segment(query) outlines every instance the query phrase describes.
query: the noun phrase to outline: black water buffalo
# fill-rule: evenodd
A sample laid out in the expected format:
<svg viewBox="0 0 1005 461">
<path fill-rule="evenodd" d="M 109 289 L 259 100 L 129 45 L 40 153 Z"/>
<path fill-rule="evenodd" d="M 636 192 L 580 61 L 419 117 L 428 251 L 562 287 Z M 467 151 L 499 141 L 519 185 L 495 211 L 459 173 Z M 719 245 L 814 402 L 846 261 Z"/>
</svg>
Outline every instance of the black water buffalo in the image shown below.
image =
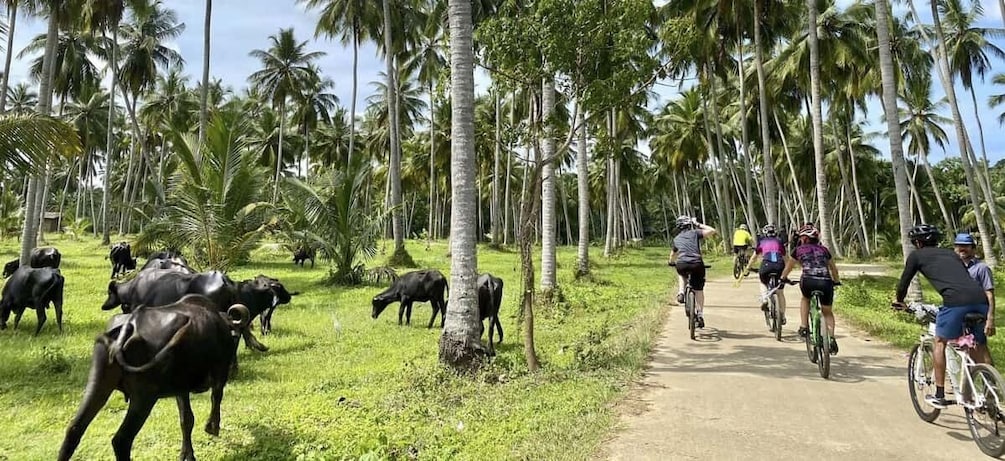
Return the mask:
<svg viewBox="0 0 1005 461">
<path fill-rule="evenodd" d="M 400 302 L 398 322 L 401 326 L 403 314 L 405 318 L 405 324 L 410 325 L 411 310 L 413 302 L 430 302 L 432 307 L 432 316 L 427 327 L 431 329 L 438 312 L 441 313 L 441 326 L 442 328 L 446 310 L 445 294 L 448 288 L 447 280 L 439 270 L 430 269 L 406 273 L 392 283 L 390 287 L 377 295 L 372 300 L 372 318 L 376 319 L 387 306 L 394 302 Z"/>
<path fill-rule="evenodd" d="M 51 302 L 55 311 L 58 328 L 62 332 L 64 278 L 58 269 L 50 268 L 37 268 L 24 267 L 17 269 L 4 286 L 0 300 L 0 330 L 6 329 L 6 325 L 11 312 L 15 313 L 14 327 L 16 330 L 26 307 L 36 310 L 37 320 L 35 335 L 39 334 L 47 318 L 45 311 Z"/>
<path fill-rule="evenodd" d="M 489 320 L 489 334 L 488 351 L 490 355 L 494 355 L 493 332 L 493 326 L 495 326 L 499 334 L 499 343 L 503 342 L 503 331 L 499 317 L 499 312 L 502 300 L 503 290 L 503 280 L 488 273 L 480 275 L 477 280 L 478 292 L 478 303 L 480 319 L 483 322 L 487 317 Z M 482 332 L 479 336 L 484 333 L 484 326 L 482 326 Z"/>
<path fill-rule="evenodd" d="M 44 267 L 59 268 L 61 260 L 61 255 L 57 249 L 52 247 L 45 247 L 43 248 L 37 248 L 33 249 L 30 255 L 29 264 L 31 268 L 40 268 Z M 15 259 L 6 263 L 4 267 L 3 276 L 5 278 L 13 274 L 20 266 L 19 260 Z"/>
<path fill-rule="evenodd" d="M 137 258 L 132 257 L 130 244 L 126 242 L 117 243 L 111 247 L 109 257 L 112 264 L 112 269 L 111 278 L 115 278 L 118 274 L 122 274 L 130 270 L 135 270 L 137 266 Z"/>
<path fill-rule="evenodd" d="M 61 260 L 61 253 L 55 248 L 51 247 L 33 248 L 30 257 L 30 266 L 33 268 L 40 268 L 44 267 L 59 268 Z"/>
<path fill-rule="evenodd" d="M 4 279 L 10 276 L 18 269 L 20 264 L 19 259 L 15 259 L 8 262 L 4 265 L 3 273 L 2 275 Z"/>
<path fill-rule="evenodd" d="M 119 314 L 110 319 L 104 333 L 96 338 L 92 356 L 92 365 L 81 403 L 67 430 L 57 460 L 68 461 L 79 444 L 87 428 L 115 390 L 122 392 L 129 406 L 122 423 L 111 441 L 116 460 L 130 460 L 133 442 L 157 401 L 162 398 L 174 397 L 178 404 L 182 433 L 181 461 L 195 460 L 191 438 L 194 422 L 189 393 L 200 393 L 211 389 L 211 411 L 204 430 L 212 436 L 219 435 L 222 397 L 237 349 L 239 332 L 246 329 L 250 321 L 248 310 L 242 305 L 229 306 L 226 314 L 219 312 L 213 302 L 201 296 L 189 295 L 170 305 L 154 308 L 139 308 L 129 314 Z"/>
<path fill-rule="evenodd" d="M 154 270 L 158 269 L 165 270 L 171 270 L 186 273 L 193 273 L 197 272 L 189 266 L 186 259 L 178 252 L 167 250 L 152 254 L 141 269 L 141 271 Z"/>
<path fill-rule="evenodd" d="M 224 274 L 216 271 L 190 274 L 171 270 L 146 270 L 139 273 L 135 279 L 122 283 L 110 282 L 108 288 L 108 297 L 102 306 L 102 310 L 109 310 L 121 305 L 123 312 L 127 313 L 139 306 L 163 306 L 177 301 L 187 294 L 197 294 L 207 297 L 222 311 L 231 305 L 239 303 L 248 307 L 252 320 L 257 316 L 262 315 L 262 330 L 265 335 L 271 330 L 271 316 L 278 305 L 289 303 L 296 292 L 291 293 L 277 280 L 262 275 L 250 280 L 235 282 Z M 262 351 L 269 350 L 255 338 L 249 330 L 244 332 L 244 338 L 247 346 Z"/>
<path fill-rule="evenodd" d="M 315 265 L 315 257 L 316 253 L 314 249 L 309 247 L 299 247 L 294 252 L 293 260 L 294 264 L 303 267 L 305 262 L 310 259 L 312 269 Z"/>
</svg>

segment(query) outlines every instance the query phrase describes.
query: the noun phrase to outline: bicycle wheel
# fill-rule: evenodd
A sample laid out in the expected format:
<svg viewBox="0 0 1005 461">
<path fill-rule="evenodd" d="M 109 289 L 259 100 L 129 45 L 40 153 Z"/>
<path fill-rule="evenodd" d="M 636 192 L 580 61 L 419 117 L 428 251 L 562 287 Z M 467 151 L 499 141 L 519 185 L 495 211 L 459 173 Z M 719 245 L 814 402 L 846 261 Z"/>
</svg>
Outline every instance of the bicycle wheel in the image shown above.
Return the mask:
<svg viewBox="0 0 1005 461">
<path fill-rule="evenodd" d="M 908 362 L 908 385 L 913 407 L 918 415 L 923 421 L 931 423 L 937 419 L 940 414 L 941 410 L 930 406 L 925 400 L 925 395 L 935 395 L 934 372 L 934 357 L 931 344 L 925 344 L 924 350 L 921 343 L 915 345 L 910 354 Z"/>
<path fill-rule="evenodd" d="M 781 317 L 782 315 L 777 305 L 777 300 L 774 294 L 771 298 L 769 307 L 770 313 L 772 317 L 773 326 L 773 330 L 775 334 L 776 341 L 781 341 L 782 335 L 782 321 Z"/>
<path fill-rule="evenodd" d="M 774 313 L 773 299 L 768 301 L 769 305 L 769 309 L 763 312 L 766 326 L 767 326 L 768 330 L 773 332 L 775 327 L 774 328 L 773 311 Z"/>
<path fill-rule="evenodd" d="M 818 320 L 816 310 L 816 299 L 815 297 L 810 300 L 810 313 L 809 332 L 805 338 L 805 343 L 808 359 L 813 363 L 817 363 L 817 353 L 815 341 L 817 334 L 817 330 Z"/>
<path fill-rule="evenodd" d="M 743 261 L 743 255 L 736 257 L 733 268 L 733 275 L 736 280 L 740 278 L 743 266 L 742 267 Z"/>
<path fill-rule="evenodd" d="M 1005 420 L 1003 416 L 1003 379 L 997 370 L 985 364 L 977 364 L 970 371 L 977 394 L 973 399 L 982 405 L 974 409 L 966 408 L 966 417 L 973 439 L 983 453 L 994 458 L 1005 454 Z"/>
<path fill-rule="evenodd" d="M 830 367 L 830 336 L 825 323 L 819 315 L 817 318 L 816 327 L 819 332 L 817 336 L 820 341 L 817 348 L 818 356 L 817 364 L 821 377 L 825 379 L 829 379 Z"/>
<path fill-rule="evenodd" d="M 694 292 L 688 288 L 685 293 L 685 308 L 688 315 L 690 340 L 695 340 L 696 336 L 696 318 Z"/>
</svg>

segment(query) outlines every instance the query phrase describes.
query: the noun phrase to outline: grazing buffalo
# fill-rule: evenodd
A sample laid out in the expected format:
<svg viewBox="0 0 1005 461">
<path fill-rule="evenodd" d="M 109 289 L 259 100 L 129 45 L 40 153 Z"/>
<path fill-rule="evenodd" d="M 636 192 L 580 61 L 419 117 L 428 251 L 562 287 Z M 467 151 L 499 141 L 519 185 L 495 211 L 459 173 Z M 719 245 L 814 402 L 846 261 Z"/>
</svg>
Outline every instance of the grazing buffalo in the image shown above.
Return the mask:
<svg viewBox="0 0 1005 461">
<path fill-rule="evenodd" d="M 302 268 L 307 260 L 310 260 L 312 269 L 315 265 L 315 255 L 316 253 L 314 249 L 310 247 L 299 247 L 294 252 L 293 261 L 295 265 L 300 265 Z"/>
<path fill-rule="evenodd" d="M 156 308 L 139 308 L 129 314 L 118 314 L 110 320 L 104 332 L 96 338 L 92 356 L 92 365 L 81 403 L 67 430 L 57 460 L 68 461 L 79 444 L 87 428 L 115 389 L 123 393 L 129 405 L 123 421 L 112 439 L 112 446 L 116 460 L 130 460 L 133 441 L 159 398 L 175 397 L 179 409 L 182 437 L 181 461 L 195 460 L 191 437 L 194 423 L 189 394 L 211 390 L 211 411 L 204 431 L 213 436 L 219 435 L 222 397 L 237 348 L 239 332 L 246 329 L 250 321 L 250 313 L 240 304 L 228 307 L 226 314 L 219 312 L 213 302 L 201 296 L 189 295 L 172 304 Z"/>
<path fill-rule="evenodd" d="M 147 261 L 141 269 L 141 272 L 152 269 L 169 270 L 191 274 L 196 272 L 188 264 L 186 259 L 179 252 L 168 250 L 155 253 L 149 257 Z"/>
<path fill-rule="evenodd" d="M 12 275 L 19 267 L 19 259 L 15 259 L 8 262 L 4 265 L 3 273 L 2 275 L 4 279 Z"/>
<path fill-rule="evenodd" d="M 61 255 L 57 249 L 52 247 L 45 247 L 43 248 L 37 248 L 33 249 L 30 255 L 29 264 L 31 268 L 40 268 L 44 267 L 59 268 L 61 260 Z M 15 259 L 5 263 L 3 274 L 4 279 L 10 276 L 20 267 L 19 260 Z"/>
<path fill-rule="evenodd" d="M 233 304 L 242 303 L 249 309 L 252 321 L 256 316 L 263 315 L 262 324 L 263 332 L 271 331 L 271 317 L 277 305 L 289 303 L 296 292 L 291 293 L 277 280 L 262 275 L 250 280 L 235 282 L 221 272 L 216 271 L 190 274 L 171 270 L 147 270 L 139 273 L 134 279 L 124 283 L 110 282 L 108 288 L 108 297 L 102 306 L 102 310 L 109 310 L 121 305 L 123 312 L 127 313 L 139 306 L 162 306 L 170 304 L 189 294 L 198 294 L 209 298 L 219 310 L 223 311 Z M 247 346 L 262 351 L 269 349 L 259 342 L 249 330 L 244 330 L 244 338 Z"/>
<path fill-rule="evenodd" d="M 112 246 L 110 251 L 109 258 L 112 264 L 112 269 L 111 278 L 115 278 L 118 274 L 123 274 L 128 271 L 137 269 L 137 258 L 132 257 L 130 244 L 126 242 L 121 242 Z"/>
<path fill-rule="evenodd" d="M 430 302 L 432 309 L 432 315 L 427 328 L 432 328 L 437 312 L 441 313 L 441 326 L 442 328 L 446 310 L 445 294 L 448 287 L 447 280 L 439 270 L 430 269 L 411 272 L 403 275 L 392 283 L 390 287 L 377 295 L 372 300 L 372 318 L 376 319 L 387 306 L 394 302 L 400 302 L 398 324 L 402 325 L 402 317 L 405 316 L 405 324 L 410 325 L 411 310 L 413 302 Z"/>
<path fill-rule="evenodd" d="M 25 308 L 30 308 L 36 310 L 37 324 L 35 335 L 38 335 L 47 318 L 45 311 L 51 302 L 54 307 L 59 331 L 62 332 L 63 301 L 64 279 L 59 270 L 52 268 L 37 268 L 23 267 L 16 270 L 4 286 L 0 300 L 0 330 L 6 329 L 6 324 L 12 311 L 15 313 L 14 330 L 18 327 L 20 320 Z"/>
<path fill-rule="evenodd" d="M 493 326 L 495 326 L 499 334 L 499 343 L 503 342 L 503 331 L 499 317 L 499 312 L 502 300 L 503 290 L 503 280 L 488 273 L 480 275 L 477 280 L 478 292 L 478 303 L 480 319 L 483 322 L 487 317 L 489 320 L 489 336 L 488 349 L 489 355 L 494 355 L 493 334 Z M 479 336 L 484 332 L 484 326 L 482 326 L 482 332 Z"/>
<path fill-rule="evenodd" d="M 61 260 L 61 253 L 55 248 L 51 247 L 33 248 L 30 257 L 30 266 L 33 268 L 40 268 L 44 267 L 59 268 Z"/>
</svg>

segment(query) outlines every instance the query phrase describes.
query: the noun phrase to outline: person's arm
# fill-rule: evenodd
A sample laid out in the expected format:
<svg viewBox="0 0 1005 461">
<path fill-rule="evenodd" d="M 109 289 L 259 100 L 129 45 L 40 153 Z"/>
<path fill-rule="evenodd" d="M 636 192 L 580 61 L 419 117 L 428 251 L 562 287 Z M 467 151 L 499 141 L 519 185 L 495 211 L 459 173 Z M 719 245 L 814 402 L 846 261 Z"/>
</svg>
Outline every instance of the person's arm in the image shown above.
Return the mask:
<svg viewBox="0 0 1005 461">
<path fill-rule="evenodd" d="M 709 226 L 705 224 L 699 223 L 696 221 L 695 223 L 703 238 L 707 238 L 717 233 L 716 229 Z"/>
<path fill-rule="evenodd" d="M 985 323 L 985 334 L 992 337 L 995 333 L 994 317 L 995 309 L 994 284 L 993 279 L 993 275 L 989 267 L 984 264 L 979 273 L 978 281 L 984 290 L 988 301 L 988 307 L 987 320 Z"/>
<path fill-rule="evenodd" d="M 831 257 L 828 261 L 828 267 L 830 271 L 832 280 L 836 285 L 841 283 L 838 271 L 836 264 Z"/>
<path fill-rule="evenodd" d="M 916 252 L 911 252 L 906 261 L 905 266 L 896 289 L 896 303 L 903 303 L 909 284 L 919 269 L 916 254 Z"/>
<path fill-rule="evenodd" d="M 678 252 L 678 248 L 674 245 L 672 245 L 672 251 L 670 255 L 669 264 L 673 265 L 676 261 L 676 259 Z"/>
<path fill-rule="evenodd" d="M 761 254 L 755 247 L 755 249 L 754 253 L 744 270 L 745 273 L 749 272 L 761 255 Z"/>
<path fill-rule="evenodd" d="M 785 266 L 780 277 L 781 280 L 787 280 L 789 274 L 793 269 L 797 260 L 794 258 L 787 257 Z"/>
</svg>

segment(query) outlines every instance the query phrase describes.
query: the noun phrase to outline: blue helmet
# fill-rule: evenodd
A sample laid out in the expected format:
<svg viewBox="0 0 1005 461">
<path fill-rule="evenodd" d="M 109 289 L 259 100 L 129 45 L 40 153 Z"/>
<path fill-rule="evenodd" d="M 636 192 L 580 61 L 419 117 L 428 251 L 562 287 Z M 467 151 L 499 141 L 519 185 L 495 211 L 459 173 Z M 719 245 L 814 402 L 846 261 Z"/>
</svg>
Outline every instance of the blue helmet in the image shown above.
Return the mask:
<svg viewBox="0 0 1005 461">
<path fill-rule="evenodd" d="M 968 233 L 957 233 L 954 240 L 954 245 L 976 245 L 976 242 L 972 234 Z"/>
</svg>

